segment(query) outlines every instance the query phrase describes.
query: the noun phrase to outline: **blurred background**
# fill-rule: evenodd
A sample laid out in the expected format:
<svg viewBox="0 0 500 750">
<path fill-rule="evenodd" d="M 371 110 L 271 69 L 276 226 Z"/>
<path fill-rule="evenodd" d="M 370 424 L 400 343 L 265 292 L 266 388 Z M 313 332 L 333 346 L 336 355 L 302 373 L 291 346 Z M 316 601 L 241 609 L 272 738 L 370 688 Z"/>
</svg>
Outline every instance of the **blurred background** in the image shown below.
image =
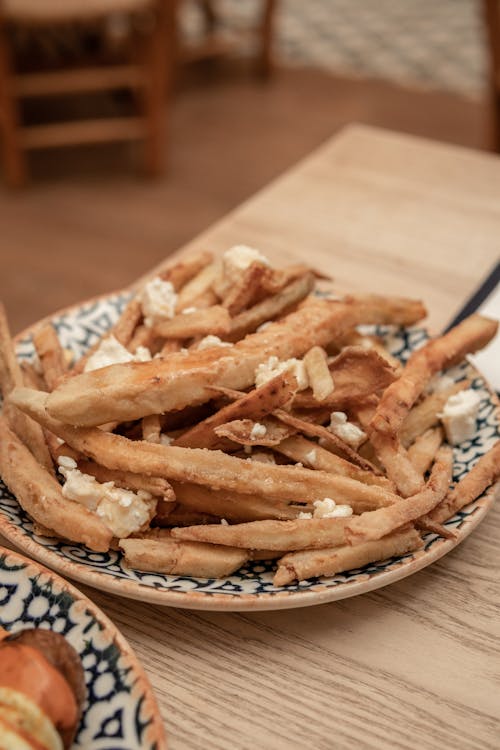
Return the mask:
<svg viewBox="0 0 500 750">
<path fill-rule="evenodd" d="M 0 201 L 0 296 L 7 308 L 14 331 L 67 304 L 123 286 L 191 239 L 347 124 L 356 121 L 484 150 L 496 149 L 500 53 L 499 0 L 217 0 L 0 0 L 0 133 L 2 137 Z"/>
</svg>

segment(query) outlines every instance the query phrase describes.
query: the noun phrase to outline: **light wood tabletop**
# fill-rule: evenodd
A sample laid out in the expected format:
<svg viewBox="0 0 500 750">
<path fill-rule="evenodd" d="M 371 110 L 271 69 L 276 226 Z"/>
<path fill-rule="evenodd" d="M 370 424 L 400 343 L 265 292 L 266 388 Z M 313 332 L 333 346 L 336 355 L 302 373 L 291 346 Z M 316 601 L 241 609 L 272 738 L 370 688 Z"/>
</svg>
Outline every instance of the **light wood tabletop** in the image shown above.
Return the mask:
<svg viewBox="0 0 500 750">
<path fill-rule="evenodd" d="M 236 614 L 177 611 L 84 590 L 113 619 L 139 655 L 156 692 L 168 732 L 171 750 L 215 750 L 366 749 L 478 750 L 500 747 L 500 593 L 497 581 L 500 564 L 500 510 L 497 506 L 464 543 L 437 563 L 407 579 L 373 593 L 312 608 L 286 611 Z M 334 275 L 340 289 L 405 295 L 426 300 L 431 328 L 436 332 L 447 324 L 498 259 L 500 244 L 500 158 L 364 127 L 350 127 L 179 252 L 209 248 L 219 252 L 237 243 L 257 246 L 276 262 L 300 259 Z"/>
</svg>

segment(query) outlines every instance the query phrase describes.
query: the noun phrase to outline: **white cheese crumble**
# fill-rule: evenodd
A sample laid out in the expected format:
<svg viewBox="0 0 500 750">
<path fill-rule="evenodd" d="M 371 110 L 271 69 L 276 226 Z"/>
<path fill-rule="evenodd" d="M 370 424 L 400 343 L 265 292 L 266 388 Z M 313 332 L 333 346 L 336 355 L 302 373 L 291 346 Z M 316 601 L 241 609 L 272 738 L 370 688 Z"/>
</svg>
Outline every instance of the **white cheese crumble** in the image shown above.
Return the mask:
<svg viewBox="0 0 500 750">
<path fill-rule="evenodd" d="M 301 520 L 307 520 L 312 519 L 313 516 L 312 513 L 308 512 L 299 512 L 297 518 Z"/>
<path fill-rule="evenodd" d="M 269 453 L 254 451 L 252 454 L 252 458 L 251 460 L 263 463 L 272 464 L 276 464 L 275 458 L 274 458 L 273 454 Z"/>
<path fill-rule="evenodd" d="M 334 518 L 351 516 L 353 513 L 352 507 L 346 504 L 344 505 L 337 505 L 333 499 L 327 497 L 322 500 L 318 500 L 313 502 L 314 509 L 313 518 Z"/>
<path fill-rule="evenodd" d="M 69 470 L 77 468 L 77 462 L 72 458 L 61 454 L 58 458 L 58 462 L 59 466 Z"/>
<path fill-rule="evenodd" d="M 197 350 L 203 350 L 214 347 L 230 347 L 232 343 L 222 341 L 219 337 L 215 335 L 209 334 L 200 340 L 197 346 Z"/>
<path fill-rule="evenodd" d="M 220 523 L 222 525 L 227 526 L 229 525 L 228 521 L 224 518 L 221 518 Z"/>
<path fill-rule="evenodd" d="M 145 325 L 151 328 L 154 322 L 173 318 L 175 314 L 175 310 L 177 303 L 177 295 L 171 282 L 163 280 L 158 276 L 146 283 L 141 293 L 140 299 Z"/>
<path fill-rule="evenodd" d="M 193 306 L 189 307 L 188 307 L 182 310 L 182 314 L 190 314 L 195 312 L 199 309 L 197 307 Z"/>
<path fill-rule="evenodd" d="M 243 245 L 237 245 L 226 251 L 223 256 L 223 264 L 224 274 L 227 279 L 232 279 L 236 278 L 254 262 L 258 262 L 266 266 L 270 266 L 269 260 L 258 249 Z"/>
<path fill-rule="evenodd" d="M 258 365 L 255 374 L 255 383 L 256 387 L 260 387 L 282 373 L 289 371 L 296 377 L 299 391 L 304 390 L 310 385 L 304 364 L 301 360 L 294 358 L 282 361 L 275 356 L 271 356 L 267 361 Z"/>
<path fill-rule="evenodd" d="M 69 457 L 61 456 L 58 460 L 60 473 L 66 478 L 62 490 L 63 496 L 81 504 L 93 511 L 100 517 L 116 537 L 122 538 L 140 530 L 149 521 L 157 501 L 147 492 L 140 490 L 136 492 L 117 487 L 114 482 L 99 483 L 93 476 L 78 471 L 76 462 Z"/>
<path fill-rule="evenodd" d="M 356 450 L 366 438 L 366 433 L 354 424 L 348 421 L 347 416 L 344 412 L 332 412 L 328 429 L 334 434 Z"/>
<path fill-rule="evenodd" d="M 438 415 L 444 426 L 448 442 L 453 445 L 457 445 L 467 440 L 471 440 L 475 433 L 477 416 L 480 403 L 480 396 L 474 389 L 469 389 L 457 393 L 450 396 L 444 406 L 442 413 Z"/>
<path fill-rule="evenodd" d="M 253 426 L 250 435 L 250 439 L 257 439 L 266 435 L 267 431 L 266 426 L 260 423 L 256 422 Z"/>
<path fill-rule="evenodd" d="M 169 435 L 165 433 L 161 433 L 160 436 L 160 444 L 162 445 L 169 446 L 173 442 L 174 438 L 170 437 Z"/>
<path fill-rule="evenodd" d="M 309 464 L 314 465 L 316 461 L 317 455 L 316 449 L 312 449 L 306 454 L 305 455 L 305 459 Z"/>
<path fill-rule="evenodd" d="M 151 360 L 151 354 L 148 348 L 142 346 L 138 347 L 134 355 L 128 351 L 113 335 L 109 335 L 101 341 L 99 346 L 93 354 L 88 359 L 84 368 L 84 372 L 88 372 L 103 368 L 111 365 L 137 361 L 143 362 Z"/>
<path fill-rule="evenodd" d="M 140 346 L 136 348 L 134 356 L 134 361 L 142 362 L 151 361 L 152 359 L 151 352 L 146 346 Z"/>
</svg>

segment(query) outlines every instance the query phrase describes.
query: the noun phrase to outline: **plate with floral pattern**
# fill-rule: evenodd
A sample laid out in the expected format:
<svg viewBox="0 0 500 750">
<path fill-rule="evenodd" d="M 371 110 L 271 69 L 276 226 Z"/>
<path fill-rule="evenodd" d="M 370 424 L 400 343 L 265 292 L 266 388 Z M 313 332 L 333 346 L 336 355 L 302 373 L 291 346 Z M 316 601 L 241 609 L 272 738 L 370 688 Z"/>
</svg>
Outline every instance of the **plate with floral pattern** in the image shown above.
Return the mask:
<svg viewBox="0 0 500 750">
<path fill-rule="evenodd" d="M 0 626 L 10 632 L 17 632 L 29 628 L 49 629 L 63 635 L 76 650 L 81 659 L 84 670 L 87 696 L 82 718 L 71 750 L 165 750 L 166 744 L 163 725 L 153 693 L 142 668 L 128 644 L 108 618 L 88 599 L 76 589 L 51 571 L 14 552 L 0 546 Z"/>
<path fill-rule="evenodd" d="M 246 564 L 236 573 L 223 579 L 206 579 L 142 572 L 125 567 L 121 552 L 111 550 L 106 553 L 93 552 L 81 545 L 42 536 L 36 533 L 32 522 L 14 497 L 0 481 L 0 530 L 15 546 L 66 576 L 111 593 L 157 604 L 196 609 L 241 611 L 291 608 L 327 602 L 365 593 L 408 576 L 440 558 L 463 540 L 485 516 L 494 499 L 495 487 L 464 508 L 445 524 L 455 531 L 455 539 L 445 539 L 434 534 L 427 534 L 423 548 L 415 552 L 342 573 L 330 578 L 322 577 L 277 587 L 272 584 L 273 561 L 258 561 Z M 63 346 L 79 356 L 113 325 L 129 298 L 126 293 L 119 293 L 70 308 L 52 318 Z M 477 434 L 473 439 L 454 448 L 454 480 L 459 481 L 500 437 L 498 400 L 476 369 L 468 361 L 447 371 L 447 375 L 456 381 L 468 379 L 481 398 Z M 391 353 L 404 362 L 412 352 L 425 342 L 427 334 L 421 327 L 402 330 L 383 326 L 374 331 L 383 337 Z M 20 360 L 31 361 L 35 357 L 30 328 L 17 338 L 17 353 Z"/>
</svg>

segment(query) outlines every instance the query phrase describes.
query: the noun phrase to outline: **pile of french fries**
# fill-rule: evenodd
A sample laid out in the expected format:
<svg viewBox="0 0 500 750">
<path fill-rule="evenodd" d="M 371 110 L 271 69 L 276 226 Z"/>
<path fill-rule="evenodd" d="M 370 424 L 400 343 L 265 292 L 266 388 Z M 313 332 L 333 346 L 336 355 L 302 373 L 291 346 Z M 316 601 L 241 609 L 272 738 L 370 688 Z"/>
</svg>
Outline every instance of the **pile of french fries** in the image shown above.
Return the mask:
<svg viewBox="0 0 500 750">
<path fill-rule="evenodd" d="M 336 297 L 313 294 L 326 278 L 300 264 L 276 270 L 262 255 L 233 249 L 217 260 L 208 252 L 184 259 L 139 284 L 115 326 L 80 359 L 72 362 L 50 322 L 41 324 L 32 335 L 39 364 L 18 364 L 3 309 L 0 316 L 0 383 L 4 402 L 0 423 L 0 475 L 42 534 L 64 538 L 98 551 L 121 548 L 128 566 L 141 570 L 209 578 L 228 576 L 250 560 L 276 559 L 275 586 L 317 576 L 327 576 L 419 549 L 426 531 L 449 537 L 453 532 L 441 524 L 482 493 L 500 474 L 500 442 L 481 458 L 465 478 L 452 488 L 452 447 L 445 442 L 439 415 L 450 395 L 468 386 L 463 382 L 432 390 L 437 375 L 488 343 L 498 330 L 496 322 L 475 314 L 412 354 L 404 366 L 390 355 L 381 339 L 359 333 L 363 324 L 411 326 L 426 316 L 425 307 L 418 301 L 369 295 Z M 117 364 L 98 364 L 108 347 L 122 354 Z"/>
</svg>

